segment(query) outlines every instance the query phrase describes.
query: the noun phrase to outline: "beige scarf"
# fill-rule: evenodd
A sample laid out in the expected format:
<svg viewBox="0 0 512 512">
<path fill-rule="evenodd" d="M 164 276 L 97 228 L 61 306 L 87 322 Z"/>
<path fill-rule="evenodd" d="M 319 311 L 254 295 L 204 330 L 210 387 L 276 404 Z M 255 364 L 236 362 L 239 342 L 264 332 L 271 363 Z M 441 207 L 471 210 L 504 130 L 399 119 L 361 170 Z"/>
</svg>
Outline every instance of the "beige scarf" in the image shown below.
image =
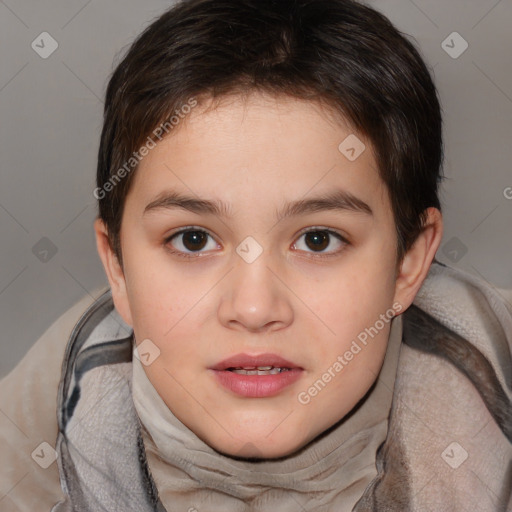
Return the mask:
<svg viewBox="0 0 512 512">
<path fill-rule="evenodd" d="M 149 467 L 159 492 L 161 501 L 168 511 L 201 512 L 231 512 L 264 511 L 295 512 L 302 510 L 349 512 L 377 473 L 375 462 L 377 449 L 386 438 L 402 335 L 402 318 L 398 317 L 393 320 L 388 349 L 377 382 L 349 415 L 297 452 L 277 460 L 252 461 L 235 459 L 218 453 L 200 439 L 173 415 L 150 382 L 139 360 L 133 357 L 133 377 L 132 390 L 135 407 L 142 424 L 142 433 Z"/>
</svg>

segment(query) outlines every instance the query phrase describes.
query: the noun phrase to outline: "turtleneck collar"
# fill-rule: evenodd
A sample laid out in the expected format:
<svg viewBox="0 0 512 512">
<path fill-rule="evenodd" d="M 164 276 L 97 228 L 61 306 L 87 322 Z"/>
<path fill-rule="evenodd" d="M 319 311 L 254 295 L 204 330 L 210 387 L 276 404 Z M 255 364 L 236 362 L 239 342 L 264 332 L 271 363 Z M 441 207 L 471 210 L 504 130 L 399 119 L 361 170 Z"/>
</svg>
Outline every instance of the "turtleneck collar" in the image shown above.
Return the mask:
<svg viewBox="0 0 512 512">
<path fill-rule="evenodd" d="M 219 453 L 201 440 L 172 413 L 150 382 L 140 361 L 134 356 L 132 388 L 134 404 L 142 425 L 142 433 L 149 467 L 163 505 L 169 510 L 207 510 L 211 512 L 237 512 L 278 510 L 282 512 L 301 510 L 323 510 L 350 511 L 377 473 L 375 462 L 377 449 L 386 438 L 402 336 L 402 317 L 393 319 L 387 351 L 379 377 L 367 394 L 347 416 L 298 451 L 283 458 L 254 461 L 233 458 Z"/>
</svg>

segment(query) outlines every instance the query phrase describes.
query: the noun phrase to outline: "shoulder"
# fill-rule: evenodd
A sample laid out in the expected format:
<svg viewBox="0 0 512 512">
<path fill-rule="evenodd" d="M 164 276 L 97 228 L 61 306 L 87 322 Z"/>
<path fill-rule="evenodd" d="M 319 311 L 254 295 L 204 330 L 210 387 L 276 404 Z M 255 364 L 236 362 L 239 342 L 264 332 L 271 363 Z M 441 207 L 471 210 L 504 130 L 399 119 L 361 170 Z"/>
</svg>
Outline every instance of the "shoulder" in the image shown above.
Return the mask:
<svg viewBox="0 0 512 512">
<path fill-rule="evenodd" d="M 408 467 L 412 509 L 444 509 L 449 503 L 452 511 L 469 509 L 477 501 L 484 511 L 504 510 L 510 496 L 508 477 L 512 467 L 512 394 L 511 386 L 512 334 L 512 307 L 507 299 L 507 294 L 476 276 L 435 263 L 414 303 L 403 315 L 403 344 L 400 356 L 391 422 L 391 438 L 403 464 Z"/>
<path fill-rule="evenodd" d="M 510 291 L 500 289 L 474 275 L 436 263 L 432 267 L 412 307 L 404 315 L 404 339 L 409 346 L 445 359 L 455 366 L 482 391 L 491 385 L 495 394 L 501 395 L 510 404 L 512 395 L 510 391 L 512 350 L 512 303 L 509 299 Z M 512 424 L 508 435 L 512 437 Z"/>
<path fill-rule="evenodd" d="M 62 496 L 54 448 L 58 432 L 57 419 L 57 397 L 64 355 L 70 335 L 75 325 L 83 313 L 94 301 L 92 297 L 86 296 L 58 318 L 36 342 L 13 370 L 0 381 L 0 441 L 2 445 L 2 463 L 0 470 L 2 489 L 8 490 L 7 494 L 2 500 L 2 510 L 12 504 L 13 510 L 24 510 L 50 509 Z"/>
</svg>

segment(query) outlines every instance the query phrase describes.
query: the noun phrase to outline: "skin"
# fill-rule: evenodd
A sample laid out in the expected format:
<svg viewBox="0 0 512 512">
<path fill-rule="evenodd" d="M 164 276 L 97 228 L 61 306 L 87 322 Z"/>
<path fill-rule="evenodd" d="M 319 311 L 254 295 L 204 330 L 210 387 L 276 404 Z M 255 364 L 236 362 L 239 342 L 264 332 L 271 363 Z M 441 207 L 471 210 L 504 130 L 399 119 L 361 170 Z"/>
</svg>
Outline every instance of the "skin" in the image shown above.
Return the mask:
<svg viewBox="0 0 512 512">
<path fill-rule="evenodd" d="M 109 280 L 117 310 L 134 331 L 136 343 L 149 338 L 160 350 L 160 356 L 144 370 L 155 388 L 176 417 L 212 448 L 231 456 L 276 458 L 295 452 L 344 417 L 373 385 L 384 360 L 390 328 L 389 323 L 332 381 L 305 406 L 296 397 L 324 374 L 364 329 L 374 325 L 379 316 L 398 303 L 404 312 L 412 302 L 428 271 L 442 237 L 441 213 L 429 208 L 424 230 L 401 262 L 397 262 L 395 226 L 387 190 L 379 175 L 370 142 L 359 135 L 367 149 L 352 163 L 337 148 L 354 130 L 314 102 L 254 93 L 245 98 L 227 97 L 213 109 L 203 102 L 141 161 L 125 203 L 121 230 L 122 268 L 111 249 L 107 231 L 101 220 L 95 222 L 98 249 Z M 300 379 L 275 396 L 263 398 L 242 398 L 218 384 L 209 367 L 241 351 L 250 354 L 275 353 L 304 368 Z M 335 189 L 346 190 L 369 205 L 373 214 L 348 210 L 324 210 L 276 220 L 275 213 L 285 202 L 310 198 Z M 170 190 L 228 203 L 232 217 L 161 207 L 144 213 L 146 206 Z M 256 260 L 249 264 L 235 252 L 239 244 L 250 235 L 264 250 Z M 201 247 L 192 244 L 181 234 L 169 241 L 170 235 L 188 226 L 208 232 Z M 330 235 L 319 250 L 303 232 L 328 230 L 341 233 L 347 244 Z M 190 258 L 177 255 L 171 250 L 188 254 Z"/>
</svg>

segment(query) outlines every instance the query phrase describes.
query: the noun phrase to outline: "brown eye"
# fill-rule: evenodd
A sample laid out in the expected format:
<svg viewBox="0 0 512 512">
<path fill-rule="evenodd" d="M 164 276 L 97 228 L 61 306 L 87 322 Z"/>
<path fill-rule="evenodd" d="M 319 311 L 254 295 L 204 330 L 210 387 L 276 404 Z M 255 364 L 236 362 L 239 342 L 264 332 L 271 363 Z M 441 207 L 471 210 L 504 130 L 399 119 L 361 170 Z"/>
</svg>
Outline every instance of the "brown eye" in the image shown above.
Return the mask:
<svg viewBox="0 0 512 512">
<path fill-rule="evenodd" d="M 187 257 L 191 255 L 195 256 L 196 252 L 198 256 L 205 252 L 203 249 L 213 249 L 217 247 L 217 245 L 211 236 L 206 231 L 195 229 L 184 229 L 176 233 L 166 239 L 165 244 L 172 247 L 169 249 L 174 253 Z M 211 246 L 207 247 L 210 242 Z"/>
<path fill-rule="evenodd" d="M 305 234 L 306 245 L 311 249 L 315 251 L 323 251 L 329 244 L 330 240 L 330 236 L 327 232 L 323 231 L 313 231 Z"/>
<path fill-rule="evenodd" d="M 208 235 L 201 231 L 188 231 L 183 234 L 182 242 L 185 248 L 191 251 L 195 251 L 200 250 L 205 246 L 207 239 Z"/>
<path fill-rule="evenodd" d="M 333 256 L 342 251 L 345 246 L 349 245 L 349 242 L 340 234 L 329 229 L 310 229 L 310 230 L 302 233 L 298 240 L 293 246 L 294 249 L 298 249 L 307 253 L 316 253 L 320 256 Z"/>
</svg>

